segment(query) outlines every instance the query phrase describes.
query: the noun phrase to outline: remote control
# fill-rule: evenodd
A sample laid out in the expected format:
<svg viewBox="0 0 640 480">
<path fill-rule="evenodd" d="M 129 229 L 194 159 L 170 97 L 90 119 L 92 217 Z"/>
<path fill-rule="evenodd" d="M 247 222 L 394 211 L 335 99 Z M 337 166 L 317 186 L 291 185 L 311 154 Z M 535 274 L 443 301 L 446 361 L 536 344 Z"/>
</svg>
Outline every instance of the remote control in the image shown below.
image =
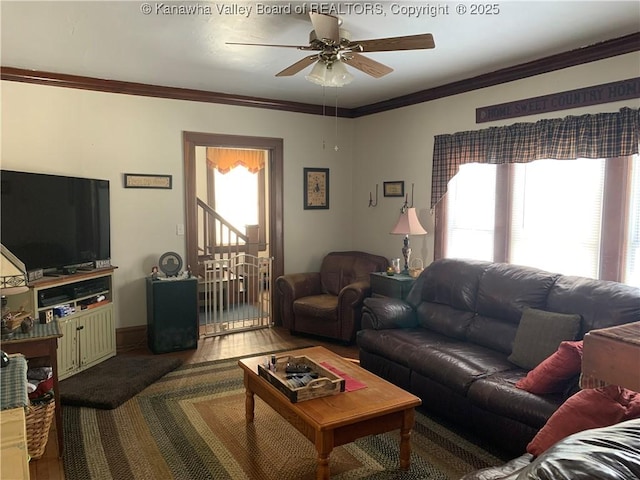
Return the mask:
<svg viewBox="0 0 640 480">
<path fill-rule="evenodd" d="M 311 369 L 308 365 L 304 364 L 297 364 L 287 363 L 285 370 L 286 373 L 307 373 L 311 371 Z"/>
<path fill-rule="evenodd" d="M 295 378 L 301 378 L 307 376 L 308 376 L 314 379 L 318 378 L 318 374 L 315 372 L 310 372 L 308 373 L 290 373 L 286 375 L 287 380 L 288 379 Z"/>
</svg>

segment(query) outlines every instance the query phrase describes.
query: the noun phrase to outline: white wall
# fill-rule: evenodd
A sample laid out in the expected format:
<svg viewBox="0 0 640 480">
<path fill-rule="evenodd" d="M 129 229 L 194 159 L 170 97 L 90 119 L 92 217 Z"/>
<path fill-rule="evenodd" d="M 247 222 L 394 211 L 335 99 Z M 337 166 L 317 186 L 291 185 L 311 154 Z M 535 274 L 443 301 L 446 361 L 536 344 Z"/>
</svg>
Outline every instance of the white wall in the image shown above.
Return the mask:
<svg viewBox="0 0 640 480">
<path fill-rule="evenodd" d="M 475 124 L 475 108 L 629 78 L 638 76 L 639 52 L 514 82 L 357 119 L 339 119 L 338 152 L 332 148 L 336 144 L 334 119 L 311 115 L 203 103 L 103 93 L 2 81 L 2 125 L 1 168 L 100 178 L 111 180 L 112 262 L 119 267 L 114 278 L 118 303 L 117 328 L 141 325 L 146 322 L 144 279 L 161 254 L 169 250 L 185 255 L 184 236 L 176 236 L 176 225 L 184 222 L 182 131 L 284 138 L 284 190 L 285 272 L 316 270 L 326 251 L 358 249 L 390 257 L 401 257 L 402 237 L 387 234 L 397 219 L 402 199 L 382 197 L 382 181 L 404 180 L 407 193 L 415 182 L 414 204 L 429 235 L 410 239 L 415 255 L 429 263 L 433 258 L 433 219 L 429 212 L 433 135 L 525 121 L 535 121 L 543 116 L 524 117 L 495 123 Z M 306 167 L 330 168 L 330 210 L 302 210 L 302 169 Z M 173 190 L 123 189 L 122 173 L 160 173 L 173 175 Z M 626 105 L 637 108 L 640 102 L 635 100 L 551 113 L 543 117 L 559 117 L 595 112 L 613 112 Z M 379 184 L 379 206 L 368 209 L 369 192 L 373 193 Z"/>
<path fill-rule="evenodd" d="M 418 209 L 419 217 L 429 235 L 410 237 L 414 257 L 419 256 L 427 264 L 433 260 L 433 217 L 430 212 L 432 154 L 435 135 L 482 129 L 521 122 L 534 122 L 543 118 L 562 118 L 569 115 L 617 111 L 624 106 L 640 108 L 640 100 L 637 99 L 504 120 L 499 122 L 475 123 L 475 109 L 482 107 L 637 77 L 639 73 L 640 53 L 636 52 L 525 79 L 356 119 L 354 155 L 354 243 L 359 249 L 374 251 L 389 258 L 401 257 L 402 237 L 388 234 L 397 220 L 403 201 L 399 198 L 379 196 L 378 207 L 368 209 L 369 192 L 374 192 L 377 182 L 381 193 L 383 181 L 403 180 L 410 196 L 411 182 L 415 183 L 414 206 Z"/>
<path fill-rule="evenodd" d="M 3 81 L 2 85 L 2 168 L 107 179 L 111 182 L 112 262 L 116 266 L 117 328 L 146 324 L 146 316 L 144 279 L 163 252 L 174 251 L 185 257 L 185 236 L 176 236 L 176 225 L 184 222 L 184 193 L 182 131 L 189 131 L 284 138 L 284 192 L 285 272 L 316 270 L 323 255 L 332 250 L 347 250 L 353 248 L 351 221 L 353 119 L 339 119 L 340 135 L 338 152 L 334 151 L 335 119 L 321 116 L 201 103 L 96 92 Z M 330 168 L 330 210 L 303 210 L 303 167 Z M 173 190 L 123 189 L 123 173 L 173 174 Z M 324 134 L 329 148 L 321 148 Z"/>
</svg>

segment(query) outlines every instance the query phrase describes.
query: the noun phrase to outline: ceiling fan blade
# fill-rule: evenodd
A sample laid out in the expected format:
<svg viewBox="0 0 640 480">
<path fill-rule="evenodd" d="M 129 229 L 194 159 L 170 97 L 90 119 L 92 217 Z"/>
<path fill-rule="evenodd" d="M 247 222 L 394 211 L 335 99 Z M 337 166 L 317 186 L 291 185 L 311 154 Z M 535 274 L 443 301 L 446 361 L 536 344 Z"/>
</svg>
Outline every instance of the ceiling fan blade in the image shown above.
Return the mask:
<svg viewBox="0 0 640 480">
<path fill-rule="evenodd" d="M 312 55 L 302 59 L 288 67 L 276 74 L 276 77 L 289 76 L 294 75 L 313 63 L 318 60 L 318 55 Z"/>
<path fill-rule="evenodd" d="M 356 53 L 352 53 L 348 56 L 344 56 L 343 61 L 347 64 L 375 78 L 379 78 L 392 72 L 392 68 L 378 62 L 362 55 Z"/>
<path fill-rule="evenodd" d="M 228 45 L 254 46 L 274 47 L 287 48 L 293 48 L 301 50 L 310 49 L 310 47 L 308 46 L 289 45 L 269 44 L 252 43 L 232 42 L 224 42 Z"/>
<path fill-rule="evenodd" d="M 359 45 L 363 52 L 393 51 L 400 50 L 430 49 L 435 47 L 435 43 L 432 34 L 422 34 L 407 36 L 376 39 L 358 41 L 354 41 L 349 45 Z"/>
<path fill-rule="evenodd" d="M 312 12 L 309 15 L 318 39 L 323 39 L 330 40 L 337 44 L 340 42 L 339 27 L 339 20 L 336 16 Z"/>
</svg>

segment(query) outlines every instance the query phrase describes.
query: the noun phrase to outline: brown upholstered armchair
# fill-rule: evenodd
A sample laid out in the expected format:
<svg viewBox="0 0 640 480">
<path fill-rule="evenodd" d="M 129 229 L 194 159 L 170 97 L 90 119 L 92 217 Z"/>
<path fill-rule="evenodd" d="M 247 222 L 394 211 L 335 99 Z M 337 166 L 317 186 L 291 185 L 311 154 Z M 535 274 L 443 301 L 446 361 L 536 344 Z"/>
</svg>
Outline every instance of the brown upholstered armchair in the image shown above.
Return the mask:
<svg viewBox="0 0 640 480">
<path fill-rule="evenodd" d="M 319 272 L 287 274 L 277 278 L 276 285 L 281 295 L 282 302 L 282 325 L 293 333 L 305 333 L 327 337 L 349 343 L 354 341 L 356 332 L 360 329 L 361 311 L 363 299 L 370 295 L 370 286 L 369 273 L 386 270 L 389 261 L 384 257 L 357 251 L 331 252 L 323 259 Z"/>
</svg>

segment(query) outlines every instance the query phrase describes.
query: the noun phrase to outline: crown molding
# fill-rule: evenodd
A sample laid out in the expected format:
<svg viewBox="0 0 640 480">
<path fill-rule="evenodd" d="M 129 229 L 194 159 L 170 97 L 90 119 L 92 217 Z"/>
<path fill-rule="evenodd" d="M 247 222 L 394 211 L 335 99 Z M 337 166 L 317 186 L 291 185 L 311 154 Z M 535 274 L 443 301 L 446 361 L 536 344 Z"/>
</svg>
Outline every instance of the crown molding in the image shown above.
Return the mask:
<svg viewBox="0 0 640 480">
<path fill-rule="evenodd" d="M 640 50 L 640 31 L 625 36 L 510 67 L 485 74 L 383 101 L 355 108 L 338 108 L 337 116 L 347 118 L 355 118 L 404 107 L 500 84 L 616 56 Z M 1 66 L 0 71 L 0 79 L 10 81 L 105 92 L 192 101 L 277 110 L 318 115 L 332 115 L 336 113 L 333 107 L 247 96 L 242 96 L 199 90 L 137 83 L 50 72 L 37 71 L 6 66 Z"/>
<path fill-rule="evenodd" d="M 525 63 L 437 87 L 424 90 L 415 93 L 360 107 L 350 110 L 354 118 L 412 105 L 497 85 L 583 64 L 616 56 L 640 50 L 640 31 L 625 36 Z"/>
<path fill-rule="evenodd" d="M 235 95 L 201 90 L 162 86 L 115 80 L 111 80 L 59 73 L 32 70 L 2 66 L 0 70 L 0 79 L 4 80 L 58 87 L 72 88 L 84 90 L 182 100 L 269 109 L 323 115 L 323 106 L 317 105 L 275 100 L 257 97 Z M 338 108 L 338 116 L 349 117 L 349 109 Z M 334 114 L 334 107 L 324 107 L 325 114 Z"/>
</svg>

